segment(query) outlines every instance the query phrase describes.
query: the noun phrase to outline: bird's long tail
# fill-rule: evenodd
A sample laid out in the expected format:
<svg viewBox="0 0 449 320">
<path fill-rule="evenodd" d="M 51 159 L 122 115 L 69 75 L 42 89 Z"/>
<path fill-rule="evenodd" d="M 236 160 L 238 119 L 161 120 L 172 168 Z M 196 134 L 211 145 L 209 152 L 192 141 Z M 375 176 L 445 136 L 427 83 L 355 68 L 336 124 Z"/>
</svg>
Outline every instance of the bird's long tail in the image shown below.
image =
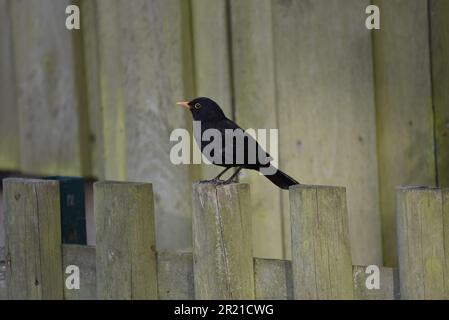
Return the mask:
<svg viewBox="0 0 449 320">
<path fill-rule="evenodd" d="M 276 172 L 276 173 L 272 175 L 265 175 L 266 179 L 267 178 L 274 184 L 280 188 L 288 190 L 290 186 L 300 184 L 300 183 L 280 170 L 278 168 Z"/>
</svg>

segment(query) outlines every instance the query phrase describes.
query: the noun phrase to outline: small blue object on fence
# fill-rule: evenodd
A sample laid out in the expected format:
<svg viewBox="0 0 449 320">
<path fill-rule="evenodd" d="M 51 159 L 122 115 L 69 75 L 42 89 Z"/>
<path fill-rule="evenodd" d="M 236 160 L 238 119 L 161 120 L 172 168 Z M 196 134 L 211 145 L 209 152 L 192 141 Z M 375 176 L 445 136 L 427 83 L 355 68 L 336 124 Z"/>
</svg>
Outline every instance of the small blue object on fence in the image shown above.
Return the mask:
<svg viewBox="0 0 449 320">
<path fill-rule="evenodd" d="M 86 232 L 85 206 L 84 187 L 84 179 L 80 177 L 50 176 L 52 177 L 46 177 L 47 180 L 54 180 L 59 182 L 60 190 L 61 223 L 62 241 L 65 244 L 77 244 L 84 245 L 87 243 Z"/>
</svg>

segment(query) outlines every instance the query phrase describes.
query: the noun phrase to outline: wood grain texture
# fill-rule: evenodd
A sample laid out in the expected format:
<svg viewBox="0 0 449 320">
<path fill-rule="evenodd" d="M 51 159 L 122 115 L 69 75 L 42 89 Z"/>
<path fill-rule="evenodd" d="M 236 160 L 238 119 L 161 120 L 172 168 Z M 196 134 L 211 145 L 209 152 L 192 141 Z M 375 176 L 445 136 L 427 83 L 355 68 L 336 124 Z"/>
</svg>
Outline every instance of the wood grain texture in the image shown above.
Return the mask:
<svg viewBox="0 0 449 320">
<path fill-rule="evenodd" d="M 382 264 L 378 191 L 374 92 L 372 62 L 372 44 L 370 31 L 365 28 L 365 9 L 370 4 L 370 0 L 298 0 L 294 1 L 276 0 L 273 4 L 273 17 L 276 82 L 276 103 L 279 121 L 280 167 L 300 182 L 306 184 L 342 185 L 348 189 L 349 226 L 353 264 Z M 288 218 L 286 214 L 285 222 L 286 240 L 286 251 L 289 251 Z M 288 208 L 287 193 L 282 206 Z"/>
<path fill-rule="evenodd" d="M 153 195 L 151 184 L 140 183 L 108 182 L 96 182 L 94 186 L 94 210 L 96 230 L 96 263 L 97 295 L 98 299 L 157 299 L 157 286 L 154 221 Z"/>
<path fill-rule="evenodd" d="M 193 249 L 195 292 L 196 299 L 254 299 L 254 283 L 253 262 L 251 244 L 251 216 L 249 210 L 249 185 L 243 184 L 233 184 L 218 186 L 207 183 L 195 183 L 193 187 L 193 232 L 194 244 Z"/>
<path fill-rule="evenodd" d="M 5 300 L 7 299 L 6 280 L 6 269 L 5 256 L 5 252 L 4 247 L 0 247 L 0 300 Z"/>
<path fill-rule="evenodd" d="M 10 0 L 0 0 L 0 30 L 2 30 L 2 35 L 0 39 L 0 170 L 18 170 L 20 163 L 20 147 L 19 138 L 18 115 L 16 100 L 16 93 L 14 67 L 14 58 L 12 48 L 12 32 L 11 27 L 10 4 Z"/>
<path fill-rule="evenodd" d="M 177 0 L 135 0 L 131 5 L 129 1 L 119 2 L 120 27 L 119 33 L 121 47 L 120 62 L 123 79 L 122 85 L 126 128 L 127 179 L 134 181 L 150 181 L 154 184 L 156 219 L 156 242 L 159 250 L 192 250 L 191 215 L 191 189 L 190 166 L 174 165 L 170 159 L 170 150 L 173 144 L 169 142 L 170 133 L 176 128 L 187 128 L 192 115 L 175 105 L 176 101 L 187 99 L 193 95 L 192 84 L 193 77 L 190 54 L 191 49 L 190 38 L 189 1 Z"/>
<path fill-rule="evenodd" d="M 172 252 L 164 251 L 157 253 L 158 273 L 158 285 L 159 299 L 164 300 L 190 300 L 195 298 L 194 291 L 193 268 L 193 260 L 192 253 L 182 252 Z"/>
<path fill-rule="evenodd" d="M 377 130 L 380 201 L 382 219 L 383 247 L 385 265 L 394 267 L 397 263 L 394 187 L 401 185 L 435 185 L 435 168 L 431 82 L 430 78 L 428 5 L 426 0 L 373 0 L 374 4 L 379 6 L 381 13 L 381 29 L 373 33 L 376 98 Z"/>
<path fill-rule="evenodd" d="M 45 0 L 37 2 L 19 0 L 10 2 L 13 37 L 13 45 L 16 87 L 17 93 L 17 106 L 19 114 L 21 170 L 28 173 L 39 174 L 81 175 L 89 174 L 88 147 L 86 131 L 85 107 L 80 79 L 83 67 L 78 55 L 77 38 L 76 32 L 65 29 L 65 7 L 71 3 L 67 0 L 54 2 L 50 0 Z"/>
<path fill-rule="evenodd" d="M 347 210 L 345 188 L 341 187 L 307 186 L 306 185 L 290 187 L 290 202 L 292 241 L 292 264 L 294 295 L 294 299 L 353 299 L 352 270 Z"/>
<path fill-rule="evenodd" d="M 353 266 L 354 295 L 355 300 L 394 300 L 398 298 L 399 294 L 399 281 L 397 271 L 396 269 L 383 267 L 379 267 L 380 275 L 379 273 L 380 278 L 379 289 L 374 288 L 369 290 L 366 285 L 367 277 L 371 275 L 370 273 L 366 273 L 367 266 Z"/>
<path fill-rule="evenodd" d="M 235 115 L 237 123 L 245 129 L 263 129 L 278 128 L 275 87 L 273 33 L 271 1 L 263 0 L 254 0 L 240 1 L 230 1 L 232 28 L 232 53 L 235 99 Z M 254 256 L 266 258 L 281 259 L 290 255 L 283 239 L 285 225 L 281 208 L 281 191 L 269 181 L 258 173 L 248 170 L 243 172 L 241 182 L 250 183 L 252 187 L 251 203 L 253 234 L 253 244 Z M 269 138 L 265 136 L 268 146 Z"/>
<path fill-rule="evenodd" d="M 72 265 L 78 266 L 80 271 L 80 288 L 69 290 L 65 284 L 64 287 L 64 300 L 96 300 L 96 248 L 92 246 L 77 245 L 69 244 L 64 244 L 62 247 L 62 261 L 63 271 L 65 272 L 67 266 Z M 68 274 L 65 273 L 63 278 L 67 279 Z"/>
<path fill-rule="evenodd" d="M 430 0 L 431 38 L 430 37 L 431 49 L 432 83 L 433 92 L 432 98 L 434 110 L 435 128 L 436 157 L 438 186 L 442 187 L 449 187 L 449 91 L 447 88 L 449 81 L 449 21 L 448 17 L 449 7 L 449 2 L 444 0 Z"/>
<path fill-rule="evenodd" d="M 100 99 L 101 120 L 99 125 L 102 126 L 102 137 L 103 147 L 102 151 L 104 163 L 104 178 L 112 180 L 125 180 L 127 176 L 126 165 L 126 143 L 125 110 L 122 85 L 123 77 L 120 64 L 121 48 L 119 21 L 120 21 L 119 8 L 120 0 L 96 0 L 97 21 L 98 57 L 98 71 Z M 93 47 L 87 45 L 85 50 L 89 50 Z M 88 89 L 92 83 L 88 82 Z M 87 58 L 88 63 L 91 61 Z"/>
<path fill-rule="evenodd" d="M 91 150 L 92 170 L 92 175 L 99 179 L 105 179 L 105 168 L 104 147 L 105 149 L 103 130 L 103 116 L 101 100 L 99 65 L 99 47 L 98 24 L 97 1 L 87 0 L 81 0 L 80 7 L 82 19 L 81 20 L 81 26 L 83 42 L 85 68 L 86 100 L 89 122 L 89 141 Z"/>
<path fill-rule="evenodd" d="M 446 267 L 444 241 L 443 215 L 442 206 L 442 194 L 440 189 L 436 189 L 413 187 L 403 187 L 397 189 L 397 227 L 398 249 L 398 263 L 400 282 L 401 299 L 448 299 L 448 294 L 446 290 Z"/>
<path fill-rule="evenodd" d="M 59 190 L 59 184 L 55 181 L 9 178 L 3 180 L 6 241 L 6 276 L 8 295 L 8 299 L 63 299 L 63 282 L 61 262 L 61 230 Z"/>
<path fill-rule="evenodd" d="M 289 300 L 293 299 L 293 289 L 292 270 L 291 261 L 285 260 L 265 259 L 255 258 L 254 263 L 255 297 L 255 298 L 262 300 Z"/>
</svg>

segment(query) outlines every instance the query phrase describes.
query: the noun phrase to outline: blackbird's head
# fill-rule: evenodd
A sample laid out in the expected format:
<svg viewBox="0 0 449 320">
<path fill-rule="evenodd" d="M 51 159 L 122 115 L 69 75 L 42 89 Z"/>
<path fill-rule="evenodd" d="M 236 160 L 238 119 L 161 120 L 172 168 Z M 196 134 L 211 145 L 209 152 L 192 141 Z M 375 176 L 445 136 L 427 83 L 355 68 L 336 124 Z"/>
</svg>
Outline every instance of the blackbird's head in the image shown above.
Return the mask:
<svg viewBox="0 0 449 320">
<path fill-rule="evenodd" d="M 211 99 L 204 97 L 200 97 L 192 100 L 188 102 L 178 102 L 177 104 L 191 111 L 194 120 L 199 121 L 216 121 L 225 118 L 225 115 L 221 109 L 218 104 Z"/>
</svg>

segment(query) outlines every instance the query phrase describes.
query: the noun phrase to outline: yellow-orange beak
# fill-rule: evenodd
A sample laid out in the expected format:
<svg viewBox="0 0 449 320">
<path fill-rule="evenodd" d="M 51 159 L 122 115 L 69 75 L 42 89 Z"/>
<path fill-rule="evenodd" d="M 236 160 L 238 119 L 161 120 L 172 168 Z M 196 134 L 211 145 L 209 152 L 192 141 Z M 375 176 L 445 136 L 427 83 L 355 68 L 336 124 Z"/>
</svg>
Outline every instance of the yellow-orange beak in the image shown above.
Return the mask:
<svg viewBox="0 0 449 320">
<path fill-rule="evenodd" d="M 181 106 L 182 107 L 187 109 L 190 110 L 190 107 L 187 101 L 180 101 L 182 102 L 177 102 L 176 104 Z"/>
</svg>

